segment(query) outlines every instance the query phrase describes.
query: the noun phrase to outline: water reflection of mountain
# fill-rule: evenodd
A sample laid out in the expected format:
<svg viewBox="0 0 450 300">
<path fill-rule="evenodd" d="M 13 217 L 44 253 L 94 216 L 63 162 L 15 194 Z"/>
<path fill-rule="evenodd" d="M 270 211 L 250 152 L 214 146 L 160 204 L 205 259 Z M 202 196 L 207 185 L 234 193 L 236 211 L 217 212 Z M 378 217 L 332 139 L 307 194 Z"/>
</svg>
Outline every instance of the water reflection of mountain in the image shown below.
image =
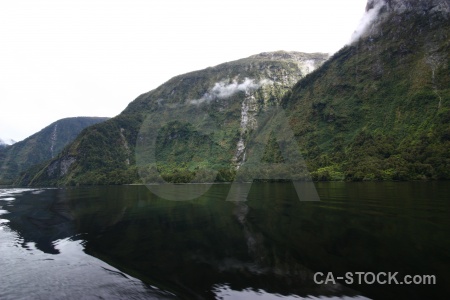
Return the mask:
<svg viewBox="0 0 450 300">
<path fill-rule="evenodd" d="M 58 189 L 41 190 L 37 189 L 19 189 L 15 190 L 7 190 L 0 199 L 0 201 L 6 213 L 1 217 L 8 220 L 8 227 L 18 233 L 23 247 L 28 247 L 28 243 L 34 243 L 36 248 L 46 253 L 53 254 L 57 254 L 60 252 L 54 246 L 55 241 L 76 235 L 76 229 L 73 223 L 73 219 L 69 205 L 68 207 L 66 191 Z"/>
<path fill-rule="evenodd" d="M 157 198 L 143 187 L 122 187 L 55 189 L 19 197 L 6 208 L 10 213 L 1 217 L 9 220 L 8 226 L 22 237 L 21 244 L 25 247 L 31 242 L 35 243 L 36 248 L 46 253 L 59 254 L 54 244 L 59 240 L 68 238 L 84 240 L 85 252 L 149 284 L 188 298 L 215 298 L 214 287 L 225 285 L 234 290 L 254 289 L 282 295 L 353 295 L 354 293 L 340 285 L 329 286 L 313 284 L 311 271 L 299 264 L 295 254 L 280 245 L 273 244 L 251 219 L 251 205 L 242 202 L 234 203 L 225 201 L 229 185 L 215 185 L 207 194 L 197 200 L 182 202 L 165 201 Z"/>
<path fill-rule="evenodd" d="M 416 299 L 426 296 L 437 298 L 448 290 L 449 241 L 447 237 L 450 230 L 448 215 L 450 207 L 446 200 L 449 190 L 447 184 L 433 183 L 363 183 L 359 184 L 329 183 L 317 189 L 323 200 L 315 203 L 298 202 L 293 186 L 286 183 L 272 184 L 254 183 L 246 202 L 226 202 L 229 185 L 215 185 L 203 196 L 192 201 L 178 202 L 161 200 L 141 186 L 98 187 L 46 190 L 37 194 L 30 191 L 12 201 L 0 200 L 0 206 L 9 213 L 0 217 L 9 221 L 6 226 L 17 232 L 24 247 L 31 241 L 43 252 L 58 254 L 57 241 L 66 238 L 81 239 L 85 252 L 146 283 L 187 298 L 213 298 L 218 289 L 237 291 L 260 290 L 280 295 L 350 296 L 360 294 L 341 285 L 316 285 L 312 279 L 313 272 L 332 272 L 339 275 L 349 272 L 399 272 L 400 276 L 406 274 L 435 274 L 439 280 L 435 286 L 423 286 L 352 285 L 351 287 L 373 298 L 391 297 Z"/>
<path fill-rule="evenodd" d="M 242 202 L 234 203 L 225 201 L 229 185 L 214 185 L 208 193 L 196 200 L 183 202 L 164 201 L 155 197 L 144 188 L 131 187 L 109 192 L 109 196 L 100 198 L 95 205 L 88 201 L 78 201 L 73 210 L 77 212 L 85 211 L 77 217 L 78 231 L 87 233 L 86 252 L 102 259 L 122 270 L 144 280 L 148 283 L 190 298 L 214 298 L 212 287 L 221 284 L 226 284 L 234 290 L 254 289 L 282 295 L 355 295 L 352 291 L 340 285 L 316 285 L 312 279 L 313 272 L 300 264 L 298 254 L 282 244 L 277 244 L 267 237 L 270 233 L 260 231 L 262 227 L 254 223 L 262 220 L 252 219 L 252 204 Z"/>
</svg>

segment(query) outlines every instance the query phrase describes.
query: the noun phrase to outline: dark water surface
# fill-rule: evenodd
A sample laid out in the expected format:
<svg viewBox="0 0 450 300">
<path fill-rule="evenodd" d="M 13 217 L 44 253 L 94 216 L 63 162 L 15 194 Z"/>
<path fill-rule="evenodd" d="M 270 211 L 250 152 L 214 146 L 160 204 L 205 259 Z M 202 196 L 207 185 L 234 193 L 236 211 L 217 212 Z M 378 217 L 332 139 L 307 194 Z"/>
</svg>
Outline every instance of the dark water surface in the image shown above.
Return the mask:
<svg viewBox="0 0 450 300">
<path fill-rule="evenodd" d="M 291 183 L 253 183 L 246 202 L 226 202 L 230 185 L 213 185 L 206 194 L 195 200 L 178 202 L 160 199 L 142 186 L 123 186 L 50 189 L 0 189 L 0 299 L 206 299 L 449 299 L 450 291 L 450 182 L 412 182 L 408 183 L 319 183 L 315 185 L 321 202 L 300 202 Z M 317 285 L 313 279 L 314 272 L 333 272 L 334 276 L 344 276 L 346 272 L 398 272 L 397 279 L 402 280 L 404 275 L 436 275 L 436 285 L 348 284 L 343 280 Z"/>
</svg>

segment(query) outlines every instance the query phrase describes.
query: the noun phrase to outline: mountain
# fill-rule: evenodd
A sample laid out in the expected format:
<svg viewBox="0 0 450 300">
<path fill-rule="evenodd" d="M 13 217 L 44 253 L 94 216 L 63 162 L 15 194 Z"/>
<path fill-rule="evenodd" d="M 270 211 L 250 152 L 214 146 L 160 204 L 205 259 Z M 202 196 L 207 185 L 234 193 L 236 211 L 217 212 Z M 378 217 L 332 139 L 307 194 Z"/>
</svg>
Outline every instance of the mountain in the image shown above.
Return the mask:
<svg viewBox="0 0 450 300">
<path fill-rule="evenodd" d="M 289 113 L 299 145 L 315 180 L 405 180 L 428 179 L 450 179 L 450 40 L 449 1 L 368 0 L 366 17 L 370 21 L 352 44 L 343 48 L 314 73 L 310 74 L 294 86 L 291 93 L 283 99 L 283 105 Z"/>
<path fill-rule="evenodd" d="M 272 130 L 266 144 L 258 142 L 254 148 L 263 153 L 262 162 L 283 163 L 284 153 L 292 153 L 292 147 L 283 149 L 277 141 L 281 135 L 290 132 L 314 180 L 409 180 L 450 179 L 450 29 L 449 0 L 368 0 L 365 17 L 353 36 L 352 42 L 328 59 L 325 55 L 278 52 L 262 54 L 175 77 L 156 89 L 138 97 L 116 118 L 89 128 L 59 155 L 40 169 L 28 174 L 21 184 L 118 184 L 136 182 L 143 178 L 148 182 L 160 180 L 155 175 L 156 171 L 168 182 L 186 182 L 207 176 L 209 169 L 218 170 L 216 181 L 231 181 L 249 158 L 248 148 L 255 136 L 265 130 L 260 117 L 272 108 L 282 106 L 284 113 L 288 130 Z M 192 127 L 188 121 L 197 116 L 205 117 Z M 138 165 L 143 161 L 149 164 L 138 173 Z M 214 127 L 213 134 L 209 136 L 205 132 Z"/>
<path fill-rule="evenodd" d="M 284 94 L 300 79 L 321 65 L 329 58 L 327 54 L 316 53 L 312 54 L 279 51 L 260 54 L 201 70 L 177 76 L 155 89 L 138 97 L 118 116 L 105 122 L 88 128 L 81 134 L 60 154 L 36 172 L 28 172 L 21 181 L 22 185 L 31 184 L 47 185 L 54 184 L 64 185 L 91 184 L 118 184 L 139 182 L 136 165 L 135 150 L 139 132 L 145 121 L 162 116 L 162 110 L 178 107 L 186 110 L 185 116 L 193 115 L 202 110 L 219 128 L 215 141 L 208 140 L 194 128 L 190 128 L 179 122 L 169 122 L 173 118 L 170 114 L 165 118 L 170 124 L 162 128 L 158 141 L 158 158 L 160 162 L 157 167 L 167 181 L 178 182 L 189 181 L 200 168 L 213 168 L 220 171 L 216 179 L 223 181 L 232 180 L 236 168 L 243 160 L 243 143 L 247 126 L 252 127 L 256 116 L 262 108 L 279 103 Z"/>
<path fill-rule="evenodd" d="M 79 133 L 85 128 L 94 124 L 107 120 L 109 118 L 91 117 L 77 117 L 73 118 L 68 118 L 59 120 L 46 127 L 37 133 L 20 142 L 19 142 L 0 150 L 0 184 L 10 184 L 23 172 L 32 166 L 46 161 L 54 157 L 69 143 L 74 140 Z"/>
</svg>

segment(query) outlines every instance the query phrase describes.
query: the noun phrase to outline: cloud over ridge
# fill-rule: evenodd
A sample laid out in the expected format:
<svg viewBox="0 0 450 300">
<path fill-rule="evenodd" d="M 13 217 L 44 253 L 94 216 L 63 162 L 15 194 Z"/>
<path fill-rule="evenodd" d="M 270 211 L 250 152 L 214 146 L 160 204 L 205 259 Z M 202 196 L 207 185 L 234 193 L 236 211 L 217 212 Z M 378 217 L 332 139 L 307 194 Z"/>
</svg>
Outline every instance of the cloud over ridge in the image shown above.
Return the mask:
<svg viewBox="0 0 450 300">
<path fill-rule="evenodd" d="M 270 82 L 269 80 L 262 80 L 256 83 L 254 79 L 245 78 L 243 82 L 239 83 L 235 80 L 231 83 L 227 83 L 227 81 L 216 82 L 213 87 L 200 98 L 198 99 L 189 100 L 189 103 L 197 105 L 206 102 L 208 103 L 214 100 L 219 99 L 225 99 L 230 97 L 239 92 L 249 92 L 253 91 Z"/>
<path fill-rule="evenodd" d="M 361 19 L 359 24 L 352 35 L 348 44 L 351 44 L 356 41 L 362 36 L 364 35 L 375 20 L 379 15 L 381 8 L 387 4 L 384 0 L 379 0 L 374 2 L 373 2 L 371 6 L 366 12 Z"/>
</svg>

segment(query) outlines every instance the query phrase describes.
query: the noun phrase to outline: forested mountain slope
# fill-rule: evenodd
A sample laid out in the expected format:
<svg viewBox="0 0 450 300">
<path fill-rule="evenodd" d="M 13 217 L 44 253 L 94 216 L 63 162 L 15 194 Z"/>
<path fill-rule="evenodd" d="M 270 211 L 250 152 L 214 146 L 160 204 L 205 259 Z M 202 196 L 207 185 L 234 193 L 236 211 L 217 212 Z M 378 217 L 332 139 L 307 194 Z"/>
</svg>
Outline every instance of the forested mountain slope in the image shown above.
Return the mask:
<svg viewBox="0 0 450 300">
<path fill-rule="evenodd" d="M 0 184 L 11 184 L 16 180 L 20 173 L 32 166 L 46 161 L 57 156 L 58 153 L 69 143 L 74 140 L 83 129 L 94 124 L 107 120 L 107 118 L 93 117 L 77 117 L 73 118 L 67 118 L 59 120 L 46 127 L 40 131 L 24 140 L 0 150 Z"/>
<path fill-rule="evenodd" d="M 175 122 L 164 128 L 158 141 L 158 167 L 165 180 L 175 182 L 189 181 L 199 168 L 213 168 L 219 171 L 217 181 L 229 181 L 233 179 L 235 169 L 244 159 L 244 133 L 253 126 L 252 119 L 266 107 L 279 104 L 282 97 L 300 79 L 321 65 L 328 59 L 328 55 L 319 53 L 311 54 L 279 51 L 259 54 L 250 57 L 201 70 L 177 76 L 154 90 L 140 96 L 130 104 L 120 115 L 105 122 L 88 128 L 58 156 L 49 162 L 43 168 L 31 170 L 21 179 L 20 184 L 47 185 L 121 184 L 139 182 L 136 165 L 135 150 L 138 134 L 145 119 L 161 115 L 161 108 L 182 107 L 189 111 L 200 109 L 220 128 L 216 133 L 220 143 L 209 142 L 193 128 L 189 128 L 182 124 Z M 170 121 L 170 114 L 166 120 Z M 199 165 L 200 160 L 204 161 Z"/>
<path fill-rule="evenodd" d="M 426 179 L 450 179 L 450 32 L 449 1 L 404 1 L 400 0 L 384 1 L 368 1 L 367 12 L 375 17 L 370 26 L 361 34 L 361 38 L 337 53 L 319 69 L 296 84 L 292 91 L 283 101 L 283 105 L 290 113 L 290 120 L 304 156 L 316 180 L 403 180 Z"/>
</svg>

